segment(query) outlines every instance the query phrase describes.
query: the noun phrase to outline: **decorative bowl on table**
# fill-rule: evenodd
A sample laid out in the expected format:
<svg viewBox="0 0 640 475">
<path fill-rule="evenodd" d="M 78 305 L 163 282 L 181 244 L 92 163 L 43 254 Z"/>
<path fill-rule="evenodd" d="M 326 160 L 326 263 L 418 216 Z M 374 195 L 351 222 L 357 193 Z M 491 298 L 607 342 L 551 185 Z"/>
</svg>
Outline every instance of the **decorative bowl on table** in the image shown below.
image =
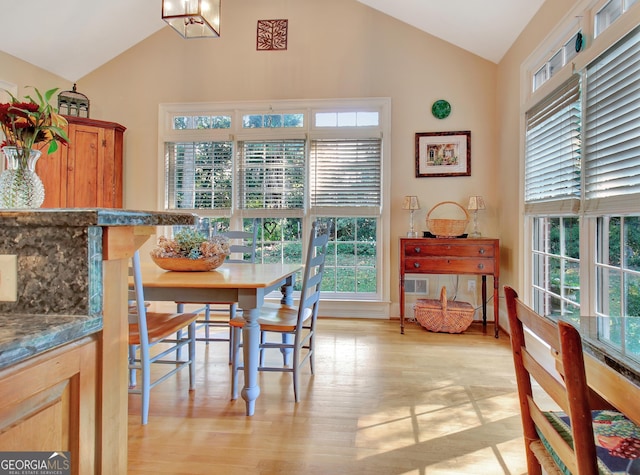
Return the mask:
<svg viewBox="0 0 640 475">
<path fill-rule="evenodd" d="M 193 272 L 211 271 L 221 266 L 230 251 L 228 238 L 221 236 L 214 236 L 208 239 L 201 233 L 194 229 L 186 228 L 176 234 L 172 240 L 160 235 L 157 247 L 152 250 L 150 254 L 154 263 L 164 270 L 172 271 Z"/>
<path fill-rule="evenodd" d="M 206 258 L 192 259 L 184 257 L 157 257 L 152 254 L 151 257 L 154 263 L 164 270 L 184 272 L 199 272 L 215 270 L 222 265 L 227 255 L 217 255 L 212 257 Z"/>
</svg>

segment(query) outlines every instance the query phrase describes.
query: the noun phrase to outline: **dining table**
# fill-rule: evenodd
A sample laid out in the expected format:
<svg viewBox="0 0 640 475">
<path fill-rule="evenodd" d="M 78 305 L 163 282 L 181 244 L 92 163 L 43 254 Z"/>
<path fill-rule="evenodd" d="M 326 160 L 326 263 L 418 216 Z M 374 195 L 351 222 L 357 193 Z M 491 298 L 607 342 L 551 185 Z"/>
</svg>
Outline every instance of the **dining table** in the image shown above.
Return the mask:
<svg viewBox="0 0 640 475">
<path fill-rule="evenodd" d="M 214 270 L 201 272 L 187 272 L 167 271 L 150 262 L 142 264 L 141 268 L 145 299 L 151 301 L 164 301 L 202 303 L 237 302 L 246 322 L 242 329 L 244 365 L 244 386 L 240 394 L 246 403 L 246 415 L 253 416 L 255 409 L 255 403 L 260 393 L 258 381 L 258 369 L 260 334 L 258 320 L 261 307 L 270 293 L 279 289 L 282 294 L 279 302 L 289 305 L 293 304 L 293 288 L 296 273 L 302 270 L 302 264 L 261 263 L 251 264 L 226 263 Z"/>
</svg>

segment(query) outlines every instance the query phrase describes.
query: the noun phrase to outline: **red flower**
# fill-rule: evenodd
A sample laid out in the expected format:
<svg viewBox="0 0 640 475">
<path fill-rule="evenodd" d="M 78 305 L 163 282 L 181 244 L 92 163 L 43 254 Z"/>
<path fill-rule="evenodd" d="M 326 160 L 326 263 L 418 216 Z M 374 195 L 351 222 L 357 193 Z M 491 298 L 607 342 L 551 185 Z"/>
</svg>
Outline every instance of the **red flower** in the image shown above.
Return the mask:
<svg viewBox="0 0 640 475">
<path fill-rule="evenodd" d="M 56 151 L 59 144 L 68 145 L 68 138 L 64 128 L 67 124 L 66 119 L 58 114 L 56 109 L 49 102 L 57 88 L 48 90 L 43 95 L 34 87 L 35 97 L 25 96 L 25 101 L 20 101 L 10 93 L 11 100 L 7 103 L 0 103 L 0 127 L 5 137 L 4 146 L 15 146 L 18 150 L 18 156 L 26 159 L 32 149 L 42 149 L 48 146 L 47 153 L 52 153 Z"/>
</svg>

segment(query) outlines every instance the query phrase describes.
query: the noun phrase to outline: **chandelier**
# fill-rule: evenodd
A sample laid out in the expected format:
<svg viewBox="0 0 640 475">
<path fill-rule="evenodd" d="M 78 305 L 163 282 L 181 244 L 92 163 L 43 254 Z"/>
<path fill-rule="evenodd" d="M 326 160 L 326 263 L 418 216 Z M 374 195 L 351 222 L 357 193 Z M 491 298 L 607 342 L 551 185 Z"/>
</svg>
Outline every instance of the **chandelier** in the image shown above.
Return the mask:
<svg viewBox="0 0 640 475">
<path fill-rule="evenodd" d="M 220 8 L 221 0 L 162 0 L 162 19 L 166 22 L 181 35 L 184 39 L 197 38 L 215 38 L 220 36 L 219 30 L 220 22 Z"/>
</svg>

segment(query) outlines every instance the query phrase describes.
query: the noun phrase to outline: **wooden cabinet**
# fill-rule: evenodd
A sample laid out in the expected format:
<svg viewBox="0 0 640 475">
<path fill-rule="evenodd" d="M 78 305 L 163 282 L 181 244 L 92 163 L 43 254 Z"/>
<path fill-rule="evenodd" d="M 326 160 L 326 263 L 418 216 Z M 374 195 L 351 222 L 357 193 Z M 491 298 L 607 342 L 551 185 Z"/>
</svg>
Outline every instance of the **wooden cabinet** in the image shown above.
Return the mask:
<svg viewBox="0 0 640 475">
<path fill-rule="evenodd" d="M 98 473 L 96 462 L 98 441 L 96 422 L 97 381 L 96 376 L 96 337 L 94 336 L 55 349 L 0 372 L 0 451 L 70 451 L 71 473 L 79 475 Z"/>
<path fill-rule="evenodd" d="M 487 302 L 486 281 L 487 274 L 493 276 L 494 292 L 494 334 L 498 338 L 499 310 L 498 300 L 499 272 L 499 240 L 480 238 L 476 239 L 442 238 L 400 238 L 400 300 L 401 332 L 404 333 L 405 295 L 405 274 L 466 274 L 482 276 L 482 290 L 483 322 L 486 327 L 486 306 Z"/>
<path fill-rule="evenodd" d="M 125 128 L 117 123 L 67 116 L 69 124 L 67 130 L 70 142 L 68 147 L 62 146 L 53 154 L 44 156 L 38 161 L 36 169 L 43 182 L 45 189 L 45 198 L 42 208 L 102 207 L 107 208 L 121 208 L 123 203 L 123 137 Z"/>
</svg>

